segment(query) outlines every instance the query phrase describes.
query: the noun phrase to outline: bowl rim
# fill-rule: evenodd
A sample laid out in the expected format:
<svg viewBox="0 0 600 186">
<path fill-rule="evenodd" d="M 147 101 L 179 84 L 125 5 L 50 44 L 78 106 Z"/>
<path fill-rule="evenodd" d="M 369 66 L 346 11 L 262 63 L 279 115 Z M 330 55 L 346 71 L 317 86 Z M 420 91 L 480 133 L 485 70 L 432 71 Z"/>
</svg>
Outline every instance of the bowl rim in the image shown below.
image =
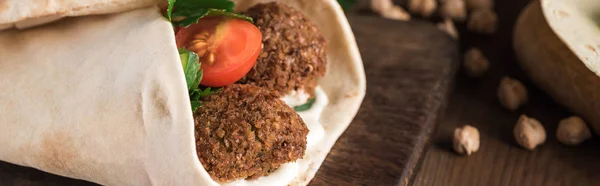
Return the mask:
<svg viewBox="0 0 600 186">
<path fill-rule="evenodd" d="M 542 12 L 547 22 L 551 29 L 566 46 L 583 62 L 586 67 L 600 77 L 600 1 L 596 0 L 540 0 Z"/>
</svg>

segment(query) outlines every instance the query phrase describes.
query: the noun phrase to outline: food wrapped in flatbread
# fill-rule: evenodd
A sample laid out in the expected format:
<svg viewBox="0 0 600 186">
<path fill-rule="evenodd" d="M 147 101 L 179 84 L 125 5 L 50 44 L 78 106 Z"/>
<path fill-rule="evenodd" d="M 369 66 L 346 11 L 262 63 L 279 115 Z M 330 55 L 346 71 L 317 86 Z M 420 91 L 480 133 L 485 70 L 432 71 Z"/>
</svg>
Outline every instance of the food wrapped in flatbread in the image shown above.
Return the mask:
<svg viewBox="0 0 600 186">
<path fill-rule="evenodd" d="M 365 93 L 365 78 L 361 59 L 350 28 L 340 7 L 334 0 L 287 0 L 278 2 L 300 11 L 314 23 L 327 42 L 327 73 L 320 78 L 314 92 L 315 99 L 306 108 L 295 111 L 285 103 L 279 95 L 268 88 L 251 85 L 230 84 L 209 88 L 210 84 L 202 81 L 202 71 L 209 77 L 211 64 L 200 61 L 203 67 L 193 67 L 201 60 L 209 59 L 192 50 L 181 50 L 176 41 L 176 32 L 193 26 L 177 28 L 163 15 L 164 11 L 148 1 L 91 1 L 87 4 L 80 1 L 48 1 L 47 14 L 23 13 L 33 9 L 32 5 L 10 0 L 2 2 L 11 12 L 0 11 L 0 24 L 9 25 L 6 30 L 0 31 L 0 86 L 5 87 L 0 95 L 0 160 L 68 177 L 86 180 L 105 185 L 305 185 L 312 179 L 332 146 L 349 124 L 359 108 Z M 249 131 L 236 133 L 261 139 L 261 131 L 269 132 L 270 142 L 256 141 L 261 148 L 290 153 L 292 158 L 256 176 L 221 179 L 208 171 L 199 158 L 206 149 L 228 149 L 240 138 L 233 133 L 238 129 Z M 198 146 L 197 140 L 205 139 L 198 132 L 206 125 L 208 120 L 222 123 L 209 129 L 205 136 L 216 136 L 223 141 L 208 144 L 223 145 L 217 148 L 208 145 Z M 266 113 L 261 121 L 240 117 L 233 112 L 221 112 L 221 108 L 239 109 L 247 114 Z M 33 17 L 41 17 L 59 14 L 62 19 L 21 27 L 20 23 L 31 21 Z M 238 13 L 263 1 L 240 1 L 235 8 Z M 278 127 L 289 125 L 295 130 L 290 134 Z M 240 104 L 235 107 L 219 106 L 228 102 Z M 237 128 L 237 121 L 249 123 L 244 128 Z M 282 148 L 265 148 L 278 143 Z M 221 78 L 216 76 L 212 82 L 223 82 Z M 262 126 L 276 127 L 271 130 L 263 130 Z M 203 156 L 210 158 L 219 163 L 219 157 Z M 77 12 L 85 6 L 88 12 Z M 274 134 L 281 134 L 283 140 Z M 197 24 L 203 23 L 203 17 Z M 293 142 L 299 145 L 288 145 Z"/>
</svg>

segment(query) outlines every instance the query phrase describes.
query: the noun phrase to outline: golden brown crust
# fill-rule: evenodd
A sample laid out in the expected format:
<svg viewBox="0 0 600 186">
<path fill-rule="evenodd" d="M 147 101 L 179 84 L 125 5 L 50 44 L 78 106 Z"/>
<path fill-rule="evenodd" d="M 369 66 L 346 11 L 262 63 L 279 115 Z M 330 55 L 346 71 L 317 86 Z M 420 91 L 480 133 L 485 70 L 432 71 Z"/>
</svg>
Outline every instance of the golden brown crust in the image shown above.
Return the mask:
<svg viewBox="0 0 600 186">
<path fill-rule="evenodd" d="M 195 132 L 198 155 L 200 160 L 204 167 L 214 180 L 222 182 L 232 181 L 238 179 L 255 179 L 268 174 L 284 163 L 294 161 L 302 157 L 306 148 L 306 137 L 308 130 L 300 116 L 291 108 L 278 98 L 276 94 L 263 88 L 251 85 L 233 84 L 213 95 L 203 98 L 202 102 L 203 106 L 199 108 L 195 114 Z"/>
<path fill-rule="evenodd" d="M 273 2 L 274 3 L 259 4 L 249 9 L 246 14 L 254 19 L 255 25 L 260 29 L 263 36 L 263 47 L 255 65 L 252 70 L 238 83 L 251 84 L 267 88 L 276 91 L 281 97 L 291 91 L 303 89 L 310 94 L 313 95 L 318 82 L 318 78 L 325 75 L 327 63 L 326 60 L 326 41 L 324 37 L 314 24 L 300 12 L 286 5 Z"/>
</svg>

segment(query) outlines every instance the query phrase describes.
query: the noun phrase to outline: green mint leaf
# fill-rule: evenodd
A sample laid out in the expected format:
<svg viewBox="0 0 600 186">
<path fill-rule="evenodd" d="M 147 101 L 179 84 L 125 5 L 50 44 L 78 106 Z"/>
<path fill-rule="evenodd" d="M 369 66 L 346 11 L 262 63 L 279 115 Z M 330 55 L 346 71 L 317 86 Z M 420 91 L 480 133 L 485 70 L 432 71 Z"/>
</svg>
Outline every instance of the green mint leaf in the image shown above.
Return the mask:
<svg viewBox="0 0 600 186">
<path fill-rule="evenodd" d="M 211 88 L 209 88 L 202 90 L 198 87 L 201 81 L 203 76 L 203 72 L 200 68 L 201 65 L 199 61 L 199 57 L 195 52 L 189 51 L 185 48 L 180 48 L 179 51 L 181 61 L 186 81 L 187 87 L 189 91 L 190 101 L 192 108 L 193 113 L 201 106 L 201 102 L 199 100 L 203 97 L 208 96 L 216 91 L 211 91 Z"/>
<path fill-rule="evenodd" d="M 189 51 L 185 48 L 179 48 L 178 50 L 179 54 L 182 54 L 190 52 L 191 51 Z"/>
<path fill-rule="evenodd" d="M 179 26 L 186 27 L 190 25 L 198 22 L 198 20 L 206 16 L 222 16 L 246 20 L 252 23 L 252 19 L 250 17 L 239 14 L 233 12 L 235 4 L 229 0 L 168 0 L 170 1 L 174 1 L 172 9 L 172 13 L 167 12 L 167 16 L 174 26 Z"/>
<path fill-rule="evenodd" d="M 185 48 L 180 48 L 179 50 L 180 60 L 181 58 L 182 67 L 184 70 L 184 74 L 188 73 L 186 72 L 188 60 L 187 61 L 188 57 L 188 54 L 186 53 L 190 52 Z"/>
<path fill-rule="evenodd" d="M 166 14 L 169 21 L 171 21 L 171 16 L 174 5 L 176 1 L 177 0 L 168 0 L 168 6 Z"/>
<path fill-rule="evenodd" d="M 199 86 L 203 76 L 203 72 L 200 68 L 201 64 L 200 64 L 198 55 L 191 51 L 189 51 L 185 48 L 180 48 L 179 51 L 182 66 L 186 80 L 186 83 L 189 91 L 190 101 L 192 108 L 193 113 L 200 107 L 201 107 L 201 103 L 200 99 L 204 97 L 208 96 L 217 92 L 221 89 L 220 88 L 216 89 L 212 89 L 211 87 L 205 88 L 203 91 Z"/>
<path fill-rule="evenodd" d="M 221 9 L 202 9 L 192 12 L 178 12 L 177 14 L 173 14 L 173 17 L 178 18 L 183 18 L 182 20 L 178 21 L 172 21 L 173 25 L 186 27 L 190 25 L 198 23 L 198 21 L 202 18 L 210 16 L 220 16 L 232 18 L 240 19 L 248 21 L 252 23 L 253 22 L 252 18 L 244 15 L 226 11 L 227 10 Z"/>
<path fill-rule="evenodd" d="M 201 97 L 201 92 L 203 92 L 199 89 L 195 89 L 191 91 L 190 92 L 190 99 L 194 101 L 196 101 L 200 99 Z"/>
<path fill-rule="evenodd" d="M 194 101 L 200 100 L 202 98 L 213 94 L 216 93 L 221 90 L 221 88 L 213 89 L 210 87 L 203 89 L 202 91 L 200 88 L 192 90 L 190 93 L 190 99 Z"/>
<path fill-rule="evenodd" d="M 205 97 L 213 94 L 216 93 L 221 90 L 221 88 L 213 89 L 211 87 L 207 87 L 209 88 L 204 89 L 200 94 L 201 97 Z"/>
<path fill-rule="evenodd" d="M 196 79 L 193 81 L 192 88 L 197 88 L 199 85 L 203 77 L 203 71 L 201 70 L 198 70 L 196 74 Z M 200 63 L 198 63 L 198 68 L 200 69 Z"/>
<path fill-rule="evenodd" d="M 196 10 L 184 10 L 176 12 L 173 13 L 173 19 L 172 24 L 175 26 L 181 26 L 186 27 L 192 24 L 193 24 L 197 23 L 199 19 L 207 15 L 208 13 L 208 9 L 200 9 Z"/>
<path fill-rule="evenodd" d="M 356 0 L 338 0 L 338 2 L 344 11 L 348 10 L 349 9 L 354 6 L 354 5 L 356 2 Z"/>
<path fill-rule="evenodd" d="M 198 75 L 200 69 L 199 56 L 195 53 L 184 49 L 180 52 L 180 56 L 185 76 L 188 89 L 189 90 L 191 90 L 196 89 L 200 81 Z"/>
<path fill-rule="evenodd" d="M 200 101 L 191 101 L 192 112 L 194 112 L 202 105 Z"/>
<path fill-rule="evenodd" d="M 203 90 L 202 90 L 199 88 L 190 91 L 190 96 L 192 107 L 192 111 L 195 112 L 200 106 L 201 108 L 201 103 L 200 99 L 202 98 L 213 94 L 216 93 L 221 90 L 221 88 L 215 89 L 211 89 L 213 88 L 209 87 Z"/>
<path fill-rule="evenodd" d="M 226 11 L 233 12 L 235 5 L 235 3 L 229 0 L 177 0 L 175 3 L 175 7 L 182 10 L 190 10 L 204 8 L 225 9 Z M 178 11 L 180 10 L 175 10 Z"/>
<path fill-rule="evenodd" d="M 309 110 L 315 102 L 316 101 L 316 97 L 309 99 L 307 103 L 304 104 L 299 106 L 295 106 L 294 109 L 295 111 L 299 112 Z"/>
<path fill-rule="evenodd" d="M 228 12 L 221 9 L 209 9 L 207 16 L 221 16 L 233 18 L 245 20 L 249 22 L 253 23 L 253 21 L 251 17 L 241 14 L 234 13 L 232 12 Z"/>
</svg>

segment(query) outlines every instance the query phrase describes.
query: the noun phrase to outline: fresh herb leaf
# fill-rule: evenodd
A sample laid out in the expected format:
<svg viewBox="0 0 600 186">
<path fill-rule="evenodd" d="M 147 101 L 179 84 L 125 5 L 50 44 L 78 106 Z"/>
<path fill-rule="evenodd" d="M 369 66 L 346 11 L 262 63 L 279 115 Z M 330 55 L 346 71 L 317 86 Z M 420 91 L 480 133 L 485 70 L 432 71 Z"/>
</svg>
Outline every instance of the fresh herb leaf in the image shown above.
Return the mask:
<svg viewBox="0 0 600 186">
<path fill-rule="evenodd" d="M 197 88 L 199 86 L 203 76 L 203 72 L 204 71 L 200 70 L 196 73 L 196 77 L 194 81 L 193 79 L 192 88 Z M 198 63 L 198 68 L 200 68 L 200 63 Z M 188 90 L 193 90 L 191 89 L 190 89 Z"/>
<path fill-rule="evenodd" d="M 198 93 L 200 97 L 205 97 L 213 94 L 221 90 L 221 88 L 214 89 L 214 90 L 210 87 L 207 88 L 203 90 L 204 91 L 198 92 Z"/>
<path fill-rule="evenodd" d="M 201 108 L 201 102 L 199 101 L 191 101 L 192 112 L 195 112 L 200 106 Z"/>
<path fill-rule="evenodd" d="M 356 0 L 338 0 L 338 2 L 344 11 L 345 11 L 353 7 L 356 2 Z"/>
<path fill-rule="evenodd" d="M 193 12 L 177 12 L 173 14 L 173 20 L 171 21 L 174 26 L 181 26 L 186 27 L 192 24 L 198 23 L 199 19 L 200 19 L 208 14 L 208 9 L 199 9 L 201 10 L 196 10 Z"/>
<path fill-rule="evenodd" d="M 171 21 L 171 16 L 174 5 L 176 0 L 168 0 L 168 4 L 167 13 L 166 12 L 168 20 Z"/>
<path fill-rule="evenodd" d="M 208 96 L 217 92 L 221 89 L 220 88 L 216 89 L 212 89 L 211 87 L 205 88 L 203 91 L 199 86 L 203 76 L 203 73 L 200 67 L 200 63 L 199 58 L 197 54 L 184 48 L 180 48 L 179 51 L 180 56 L 182 65 L 184 72 L 191 102 L 192 110 L 194 113 L 202 105 L 200 101 L 201 98 Z"/>
<path fill-rule="evenodd" d="M 203 90 L 199 89 L 201 88 L 197 88 L 195 89 L 190 91 L 190 99 L 192 108 L 192 112 L 194 112 L 199 108 L 202 106 L 202 102 L 199 100 L 202 98 L 216 93 L 221 90 L 221 88 L 215 89 L 211 89 L 210 87 Z"/>
<path fill-rule="evenodd" d="M 210 88 L 212 87 L 208 87 L 203 90 L 199 89 L 200 88 L 193 90 L 190 94 L 190 98 L 193 100 L 199 100 L 200 98 L 208 96 L 213 94 L 216 93 L 221 90 L 221 88 L 215 89 Z"/>
<path fill-rule="evenodd" d="M 221 88 L 215 89 L 211 89 L 213 88 L 209 87 L 202 90 L 199 88 L 195 89 L 190 91 L 190 97 L 193 111 L 194 111 L 201 106 L 201 102 L 199 100 L 202 98 L 213 94 L 216 93 L 221 90 Z M 195 104 L 198 107 L 194 107 Z"/>
<path fill-rule="evenodd" d="M 187 58 L 182 57 L 182 54 L 185 54 L 189 52 L 186 48 L 182 48 L 178 49 L 178 50 L 182 64 L 182 66 L 184 70 L 184 73 L 187 66 L 188 61 Z"/>
<path fill-rule="evenodd" d="M 198 87 L 200 80 L 198 80 L 202 78 L 202 73 L 200 69 L 199 57 L 196 53 L 189 51 L 187 51 L 184 47 L 184 49 L 180 51 L 180 56 L 185 76 L 188 89 L 188 90 L 192 90 Z"/>
<path fill-rule="evenodd" d="M 309 110 L 315 102 L 316 101 L 316 97 L 309 99 L 307 103 L 304 104 L 299 106 L 295 106 L 294 109 L 294 110 L 298 112 L 303 111 Z"/>
<path fill-rule="evenodd" d="M 179 8 L 179 9 L 187 11 L 195 9 L 209 8 L 220 9 L 224 9 L 231 12 L 234 10 L 235 4 L 235 3 L 229 0 L 176 0 L 175 4 L 174 6 Z"/>
<path fill-rule="evenodd" d="M 167 18 L 172 21 L 173 26 L 181 26 L 186 27 L 190 25 L 198 22 L 198 20 L 206 16 L 223 16 L 241 19 L 246 20 L 252 22 L 251 18 L 247 16 L 239 14 L 233 12 L 235 3 L 229 0 L 169 0 L 169 7 L 167 10 Z"/>
<path fill-rule="evenodd" d="M 200 89 L 195 89 L 191 91 L 190 94 L 190 99 L 193 100 L 199 100 L 201 98 L 201 94 L 202 90 Z"/>
<path fill-rule="evenodd" d="M 230 12 L 220 9 L 209 9 L 207 16 L 223 16 L 227 17 L 240 19 L 245 20 L 252 23 L 253 21 L 251 17 L 241 14 L 233 13 L 235 12 Z"/>
</svg>

